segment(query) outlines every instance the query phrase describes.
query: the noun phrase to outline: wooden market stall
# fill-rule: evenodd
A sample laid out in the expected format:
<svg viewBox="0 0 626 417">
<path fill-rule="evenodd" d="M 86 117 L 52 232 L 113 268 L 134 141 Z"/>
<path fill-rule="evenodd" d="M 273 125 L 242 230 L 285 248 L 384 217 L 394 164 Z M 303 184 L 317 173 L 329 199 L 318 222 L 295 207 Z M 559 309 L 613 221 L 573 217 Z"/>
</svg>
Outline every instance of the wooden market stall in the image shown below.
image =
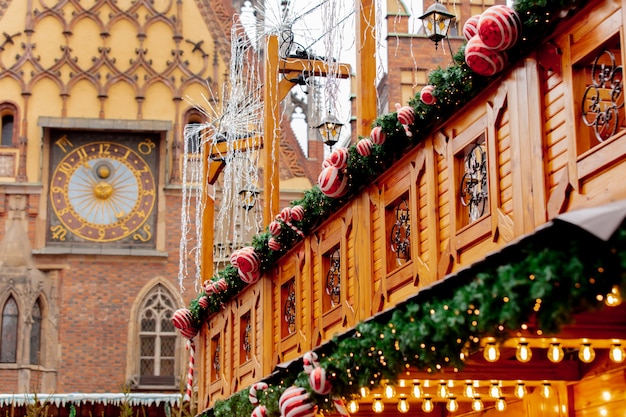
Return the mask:
<svg viewBox="0 0 626 417">
<path fill-rule="evenodd" d="M 427 414 L 430 400 L 436 415 L 498 415 L 504 406 L 508 416 L 613 416 L 626 410 L 624 348 L 626 341 L 626 312 L 622 303 L 626 242 L 623 223 L 626 204 L 626 136 L 622 76 L 625 11 L 622 1 L 604 0 L 580 4 L 568 10 L 529 9 L 551 21 L 550 32 L 526 39 L 509 56 L 510 64 L 493 77 L 479 77 L 462 64 L 459 79 L 433 86 L 438 102 L 429 107 L 417 99 L 409 104 L 417 116 L 408 139 L 394 112 L 378 120 L 387 140 L 364 157 L 352 146 L 343 172 L 355 188 L 333 200 L 316 192 L 296 203 L 304 208 L 304 217 L 286 215 L 276 220 L 283 232 L 266 233 L 255 244 L 266 244 L 271 237 L 284 244 L 277 251 L 256 248 L 263 276 L 246 286 L 240 285 L 205 308 L 193 303 L 191 310 L 202 326 L 198 408 L 208 415 L 242 415 L 257 406 L 248 402 L 248 387 L 263 380 L 270 388 L 258 393 L 262 405 L 276 411 L 279 394 L 292 383 L 306 388 L 311 402 L 321 408 L 341 398 L 357 416 L 394 415 L 410 409 L 411 415 Z M 314 351 L 332 387 L 329 395 L 312 394 L 304 368 Z M 455 81 L 460 81 L 477 93 L 464 102 L 454 103 Z M 357 173 L 365 166 L 385 168 L 364 183 Z M 427 125 L 419 112 L 437 112 L 446 115 Z M 586 218 L 574 221 L 563 213 Z"/>
</svg>

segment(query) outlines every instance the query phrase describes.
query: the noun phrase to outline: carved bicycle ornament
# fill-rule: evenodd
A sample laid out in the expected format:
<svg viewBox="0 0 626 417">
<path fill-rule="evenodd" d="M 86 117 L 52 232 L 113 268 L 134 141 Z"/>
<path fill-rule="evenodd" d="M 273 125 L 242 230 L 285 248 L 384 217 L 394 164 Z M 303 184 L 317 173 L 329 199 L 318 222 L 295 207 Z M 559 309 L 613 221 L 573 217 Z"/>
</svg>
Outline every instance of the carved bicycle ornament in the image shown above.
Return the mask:
<svg viewBox="0 0 626 417">
<path fill-rule="evenodd" d="M 586 126 L 592 127 L 596 138 L 601 143 L 615 134 L 620 124 L 619 110 L 624 106 L 623 93 L 623 73 L 622 66 L 616 66 L 615 57 L 613 53 L 607 50 L 603 50 L 595 59 L 591 69 L 592 84 L 587 86 L 582 101 L 582 119 Z M 609 65 L 601 58 L 608 57 Z"/>
</svg>

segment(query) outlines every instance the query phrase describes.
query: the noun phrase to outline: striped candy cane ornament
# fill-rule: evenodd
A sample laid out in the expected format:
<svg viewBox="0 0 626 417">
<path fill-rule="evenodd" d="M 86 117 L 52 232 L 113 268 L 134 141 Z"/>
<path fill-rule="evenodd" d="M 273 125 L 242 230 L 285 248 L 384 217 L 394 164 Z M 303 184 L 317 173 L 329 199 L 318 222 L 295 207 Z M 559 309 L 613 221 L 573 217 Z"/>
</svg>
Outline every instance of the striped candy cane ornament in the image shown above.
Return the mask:
<svg viewBox="0 0 626 417">
<path fill-rule="evenodd" d="M 191 401 L 192 396 L 193 384 L 193 379 L 195 360 L 195 346 L 193 340 L 188 340 L 186 346 L 190 353 L 189 360 L 189 366 L 188 370 L 187 379 L 186 391 L 184 396 L 183 401 Z"/>
</svg>

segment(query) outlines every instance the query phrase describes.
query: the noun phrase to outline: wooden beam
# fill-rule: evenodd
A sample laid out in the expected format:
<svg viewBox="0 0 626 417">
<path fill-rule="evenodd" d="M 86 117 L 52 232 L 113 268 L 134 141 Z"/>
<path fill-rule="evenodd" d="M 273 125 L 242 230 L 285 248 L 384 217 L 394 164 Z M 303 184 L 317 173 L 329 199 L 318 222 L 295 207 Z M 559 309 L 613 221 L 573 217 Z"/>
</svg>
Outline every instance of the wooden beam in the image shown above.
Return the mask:
<svg viewBox="0 0 626 417">
<path fill-rule="evenodd" d="M 359 70 L 356 75 L 357 79 L 356 103 L 357 123 L 356 122 L 357 137 L 364 136 L 369 136 L 372 125 L 376 118 L 377 108 L 376 73 L 376 32 L 375 18 L 373 0 L 362 0 L 356 4 L 357 9 L 356 28 L 358 39 L 358 44 L 356 48 L 356 66 Z"/>
<path fill-rule="evenodd" d="M 278 72 L 282 74 L 293 73 L 297 75 L 303 74 L 308 77 L 313 76 L 321 77 L 332 76 L 343 79 L 349 78 L 351 74 L 351 68 L 349 64 L 338 63 L 334 68 L 331 68 L 325 61 L 313 59 L 290 58 L 280 59 L 278 65 Z"/>
</svg>

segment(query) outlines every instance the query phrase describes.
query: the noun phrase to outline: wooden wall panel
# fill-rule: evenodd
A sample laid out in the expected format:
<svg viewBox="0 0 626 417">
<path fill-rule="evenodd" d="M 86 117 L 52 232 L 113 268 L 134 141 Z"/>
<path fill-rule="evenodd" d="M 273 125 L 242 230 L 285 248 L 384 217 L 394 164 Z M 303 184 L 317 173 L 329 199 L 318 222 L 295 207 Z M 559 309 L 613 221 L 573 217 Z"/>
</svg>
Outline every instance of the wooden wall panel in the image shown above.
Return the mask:
<svg viewBox="0 0 626 417">
<path fill-rule="evenodd" d="M 543 102 L 545 122 L 544 128 L 545 136 L 546 158 L 545 162 L 546 166 L 548 195 L 550 195 L 557 186 L 564 170 L 567 169 L 568 155 L 568 148 L 566 118 L 566 113 L 564 99 L 564 86 L 561 74 L 554 71 L 543 71 L 544 76 L 541 85 L 543 96 Z"/>
<path fill-rule="evenodd" d="M 580 417 L 623 416 L 626 409 L 626 374 L 623 368 L 621 369 L 583 380 L 573 385 L 570 391 L 573 399 L 574 417 Z"/>
</svg>

